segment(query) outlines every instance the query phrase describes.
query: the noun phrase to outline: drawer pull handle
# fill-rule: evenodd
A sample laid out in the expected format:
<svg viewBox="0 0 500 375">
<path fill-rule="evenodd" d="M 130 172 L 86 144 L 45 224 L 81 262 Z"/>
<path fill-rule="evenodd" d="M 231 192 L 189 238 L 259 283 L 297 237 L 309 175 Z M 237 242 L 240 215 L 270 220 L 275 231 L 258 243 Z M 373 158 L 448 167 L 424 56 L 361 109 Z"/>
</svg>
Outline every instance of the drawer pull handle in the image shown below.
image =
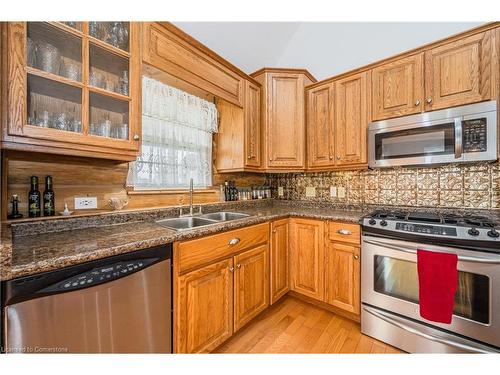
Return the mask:
<svg viewBox="0 0 500 375">
<path fill-rule="evenodd" d="M 240 242 L 240 238 L 234 238 L 228 241 L 229 245 L 235 245 L 239 243 Z"/>
<path fill-rule="evenodd" d="M 236 266 L 239 270 L 241 268 L 241 264 L 238 263 Z"/>
<path fill-rule="evenodd" d="M 350 235 L 353 233 L 349 230 L 345 229 L 341 229 L 337 230 L 337 233 L 341 235 Z"/>
</svg>

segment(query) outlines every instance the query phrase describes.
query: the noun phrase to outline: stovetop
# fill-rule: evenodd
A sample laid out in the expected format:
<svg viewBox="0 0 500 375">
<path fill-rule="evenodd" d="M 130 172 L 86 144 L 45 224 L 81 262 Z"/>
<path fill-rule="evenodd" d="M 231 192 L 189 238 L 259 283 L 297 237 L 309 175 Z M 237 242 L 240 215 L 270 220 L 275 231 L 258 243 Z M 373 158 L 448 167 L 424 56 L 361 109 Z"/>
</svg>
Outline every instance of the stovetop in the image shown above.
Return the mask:
<svg viewBox="0 0 500 375">
<path fill-rule="evenodd" d="M 415 241 L 422 240 L 449 245 L 461 245 L 471 247 L 491 248 L 500 250 L 500 221 L 487 216 L 472 214 L 466 214 L 431 212 L 404 210 L 376 210 L 363 218 L 361 222 L 364 234 L 371 234 Z"/>
</svg>

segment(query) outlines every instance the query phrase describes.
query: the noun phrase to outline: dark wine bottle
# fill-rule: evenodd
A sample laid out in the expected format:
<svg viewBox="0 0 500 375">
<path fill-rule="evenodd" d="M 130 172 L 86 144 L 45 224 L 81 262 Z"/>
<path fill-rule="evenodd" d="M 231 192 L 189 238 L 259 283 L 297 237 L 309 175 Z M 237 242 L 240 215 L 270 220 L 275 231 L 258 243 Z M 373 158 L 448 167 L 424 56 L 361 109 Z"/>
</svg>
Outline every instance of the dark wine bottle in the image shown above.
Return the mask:
<svg viewBox="0 0 500 375">
<path fill-rule="evenodd" d="M 54 216 L 55 214 L 55 197 L 53 189 L 53 182 L 52 177 L 49 175 L 45 177 L 45 189 L 43 195 L 43 205 L 44 216 Z"/>
<path fill-rule="evenodd" d="M 225 181 L 224 184 L 224 193 L 225 201 L 229 201 L 230 200 L 229 189 L 229 185 L 228 181 Z"/>
<path fill-rule="evenodd" d="M 41 217 L 41 195 L 38 189 L 38 176 L 31 176 L 31 188 L 28 195 L 28 203 L 29 201 L 28 211 L 29 217 Z"/>
</svg>

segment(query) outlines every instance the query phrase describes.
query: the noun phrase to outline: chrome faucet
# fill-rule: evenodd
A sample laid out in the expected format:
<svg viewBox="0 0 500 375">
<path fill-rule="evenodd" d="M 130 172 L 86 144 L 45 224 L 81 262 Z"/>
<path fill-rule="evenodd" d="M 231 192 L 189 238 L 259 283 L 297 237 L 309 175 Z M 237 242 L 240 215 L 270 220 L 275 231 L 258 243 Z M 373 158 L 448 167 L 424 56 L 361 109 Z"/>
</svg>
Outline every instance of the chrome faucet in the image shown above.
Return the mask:
<svg viewBox="0 0 500 375">
<path fill-rule="evenodd" d="M 190 178 L 190 182 L 189 199 L 189 216 L 193 216 L 193 194 L 194 190 L 193 183 L 193 178 Z"/>
</svg>

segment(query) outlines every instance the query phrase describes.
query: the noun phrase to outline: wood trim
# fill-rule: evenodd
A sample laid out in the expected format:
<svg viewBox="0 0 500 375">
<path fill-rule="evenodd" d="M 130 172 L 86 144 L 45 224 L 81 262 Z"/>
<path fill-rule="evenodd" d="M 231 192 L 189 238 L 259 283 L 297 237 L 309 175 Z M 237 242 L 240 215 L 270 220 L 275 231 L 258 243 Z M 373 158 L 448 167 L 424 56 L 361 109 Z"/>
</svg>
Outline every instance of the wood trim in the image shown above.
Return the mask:
<svg viewBox="0 0 500 375">
<path fill-rule="evenodd" d="M 293 291 L 290 291 L 286 294 L 308 303 L 322 308 L 328 311 L 330 311 L 341 316 L 359 323 L 360 321 L 360 315 L 350 313 L 344 310 L 331 305 L 325 302 L 321 301 L 315 299 Z"/>
<path fill-rule="evenodd" d="M 172 33 L 186 42 L 190 44 L 202 52 L 206 54 L 235 73 L 241 77 L 250 81 L 255 84 L 259 84 L 254 78 L 247 74 L 237 67 L 225 59 L 203 44 L 182 30 L 176 26 L 169 22 L 156 22 Z"/>
<path fill-rule="evenodd" d="M 298 74 L 302 74 L 309 78 L 312 82 L 318 82 L 316 78 L 306 69 L 296 68 L 280 68 L 268 67 L 264 67 L 250 74 L 251 77 L 255 77 L 265 73 L 281 73 Z"/>
<path fill-rule="evenodd" d="M 344 77 L 366 71 L 387 63 L 432 49 L 442 45 L 486 31 L 500 27 L 500 22 L 491 22 L 463 32 L 444 38 L 438 40 L 400 53 L 372 63 L 339 74 L 314 83 L 306 87 L 306 90 L 311 89 L 325 83 L 334 81 Z"/>
</svg>

